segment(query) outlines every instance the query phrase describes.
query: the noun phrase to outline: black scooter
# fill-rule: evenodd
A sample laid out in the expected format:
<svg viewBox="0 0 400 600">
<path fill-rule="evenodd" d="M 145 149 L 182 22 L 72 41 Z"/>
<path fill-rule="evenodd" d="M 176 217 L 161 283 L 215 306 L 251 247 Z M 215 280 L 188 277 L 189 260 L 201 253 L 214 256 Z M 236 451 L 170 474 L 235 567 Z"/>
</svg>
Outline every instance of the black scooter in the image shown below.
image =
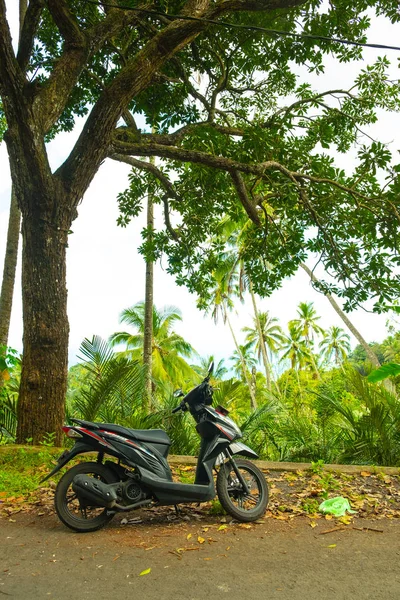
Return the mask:
<svg viewBox="0 0 400 600">
<path fill-rule="evenodd" d="M 60 519 L 65 525 L 78 532 L 96 531 L 109 522 L 117 512 L 126 512 L 146 506 L 177 505 L 183 503 L 198 503 L 212 500 L 217 495 L 225 511 L 239 521 L 248 522 L 259 519 L 265 512 L 268 501 L 268 487 L 264 476 L 260 470 L 248 460 L 233 458 L 237 454 L 257 459 L 257 454 L 237 440 L 242 437 L 242 433 L 223 407 L 212 408 L 212 389 L 209 382 L 213 367 L 211 362 L 208 374 L 201 384 L 190 391 L 172 412 L 189 410 L 197 424 L 196 429 L 201 437 L 201 443 L 194 484 L 186 484 L 173 481 L 167 458 L 171 441 L 164 430 L 136 430 L 109 423 L 93 423 L 77 419 L 71 419 L 75 425 L 62 427 L 67 436 L 76 440 L 72 450 L 65 450 L 59 458 L 56 466 L 42 481 L 46 480 L 57 472 L 74 457 L 85 452 L 97 452 L 97 462 L 84 462 L 73 467 L 65 473 L 58 483 L 55 494 L 55 508 Z M 106 454 L 116 458 L 118 462 L 103 459 Z M 217 472 L 215 489 L 213 474 L 214 468 Z"/>
</svg>

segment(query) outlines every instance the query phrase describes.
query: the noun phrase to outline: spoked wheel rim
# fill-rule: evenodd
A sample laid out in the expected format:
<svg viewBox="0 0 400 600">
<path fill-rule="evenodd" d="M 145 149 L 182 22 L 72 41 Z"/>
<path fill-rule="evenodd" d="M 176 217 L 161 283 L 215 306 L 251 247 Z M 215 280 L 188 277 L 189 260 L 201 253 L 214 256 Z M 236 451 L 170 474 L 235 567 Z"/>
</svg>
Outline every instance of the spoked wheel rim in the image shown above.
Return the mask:
<svg viewBox="0 0 400 600">
<path fill-rule="evenodd" d="M 240 466 L 238 469 L 248 488 L 248 494 L 243 488 L 233 468 L 229 472 L 227 480 L 227 489 L 230 500 L 234 506 L 241 511 L 253 511 L 259 506 L 262 500 L 262 491 L 261 486 L 257 478 L 246 467 Z"/>
<path fill-rule="evenodd" d="M 261 470 L 250 461 L 240 458 L 235 457 L 234 461 L 228 461 L 222 464 L 218 472 L 216 484 L 218 497 L 223 508 L 234 518 L 243 522 L 249 522 L 254 521 L 262 517 L 265 513 L 269 498 L 268 487 L 266 480 Z M 246 484 L 247 490 L 242 485 L 243 479 Z"/>
</svg>

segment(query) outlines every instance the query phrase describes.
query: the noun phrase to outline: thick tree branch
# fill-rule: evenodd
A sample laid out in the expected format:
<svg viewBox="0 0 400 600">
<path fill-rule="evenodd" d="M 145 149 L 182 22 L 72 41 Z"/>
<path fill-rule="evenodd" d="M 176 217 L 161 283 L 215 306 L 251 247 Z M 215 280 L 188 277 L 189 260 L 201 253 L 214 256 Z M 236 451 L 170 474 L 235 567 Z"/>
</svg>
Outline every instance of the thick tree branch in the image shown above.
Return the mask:
<svg viewBox="0 0 400 600">
<path fill-rule="evenodd" d="M 177 146 L 187 135 L 193 135 L 197 130 L 205 127 L 208 128 L 212 128 L 224 135 L 240 137 L 244 135 L 244 130 L 234 127 L 223 126 L 216 123 L 211 123 L 206 121 L 195 123 L 191 123 L 183 126 L 172 133 L 168 134 L 138 133 L 137 127 L 117 127 L 114 134 L 115 139 L 122 142 L 131 140 L 134 142 L 146 139 L 146 143 L 151 142 L 165 146 Z"/>
<path fill-rule="evenodd" d="M 66 103 L 88 60 L 92 56 L 100 49 L 107 39 L 111 39 L 127 26 L 131 27 L 140 20 L 138 14 L 133 11 L 125 11 L 114 9 L 110 10 L 105 19 L 95 25 L 85 33 L 81 31 L 75 37 L 75 20 L 66 3 L 59 4 L 58 0 L 48 0 L 52 6 L 52 15 L 65 40 L 65 47 L 63 53 L 42 89 L 35 99 L 35 106 L 37 117 L 41 124 L 43 132 L 47 132 L 53 125 L 62 113 Z M 148 7 L 148 4 L 143 4 L 142 7 Z"/>
<path fill-rule="evenodd" d="M 180 197 L 177 193 L 171 182 L 168 178 L 157 166 L 152 163 L 139 160 L 132 157 L 118 154 L 113 154 L 108 157 L 119 162 L 123 162 L 131 166 L 139 169 L 148 171 L 158 179 L 168 193 L 169 197 L 172 197 L 179 201 L 181 201 Z"/>
<path fill-rule="evenodd" d="M 135 120 L 133 116 L 129 110 L 125 109 L 122 114 L 122 118 L 123 118 L 126 124 L 127 128 L 137 136 L 139 131 Z M 106 87 L 103 80 L 95 73 L 85 68 L 85 70 L 91 79 L 93 79 L 99 87 L 104 90 Z"/>
<path fill-rule="evenodd" d="M 249 199 L 243 182 L 239 174 L 252 174 L 263 178 L 267 177 L 267 171 L 278 171 L 291 181 L 296 188 L 300 199 L 304 206 L 309 210 L 313 217 L 317 217 L 316 213 L 311 209 L 303 183 L 305 181 L 320 185 L 326 184 L 341 191 L 358 200 L 363 200 L 369 203 L 380 200 L 380 198 L 371 198 L 349 186 L 328 178 L 319 177 L 291 170 L 276 161 L 271 160 L 258 163 L 243 163 L 226 157 L 213 155 L 201 151 L 169 146 L 164 146 L 147 140 L 134 143 L 128 143 L 117 140 L 113 144 L 113 152 L 121 155 L 142 156 L 157 156 L 161 158 L 203 165 L 214 169 L 223 170 L 230 173 L 236 189 L 246 211 L 253 222 L 258 224 L 259 217 Z"/>
<path fill-rule="evenodd" d="M 22 92 L 26 82 L 26 80 L 18 64 L 13 50 L 11 34 L 6 17 L 6 8 L 4 0 L 0 0 L 0 89 L 6 114 L 14 111 L 13 107 L 21 101 Z"/>
<path fill-rule="evenodd" d="M 246 11 L 252 11 L 256 12 L 258 11 L 282 9 L 291 8 L 305 4 L 305 0 L 222 0 L 216 4 L 216 7 L 214 17 L 227 12 Z"/>
<path fill-rule="evenodd" d="M 124 67 L 101 96 L 87 119 L 85 126 L 70 156 L 58 172 L 68 187 L 73 188 L 77 197 L 81 196 L 87 188 L 99 166 L 106 156 L 110 149 L 113 131 L 120 116 L 131 100 L 149 85 L 163 64 L 194 39 L 209 26 L 203 21 L 183 21 L 177 19 L 168 25 L 150 40 L 129 64 Z M 182 16 L 201 17 L 212 19 L 230 10 L 268 10 L 302 5 L 306 0 L 281 0 L 247 1 L 227 0 L 211 5 L 208 0 L 188 0 L 182 12 Z"/>
<path fill-rule="evenodd" d="M 85 35 L 81 30 L 77 20 L 71 11 L 68 2 L 65 0 L 47 0 L 47 5 L 53 19 L 63 38 L 68 45 L 76 45 L 80 48 L 85 42 Z"/>
<path fill-rule="evenodd" d="M 116 154 L 110 156 L 110 158 L 119 162 L 123 162 L 133 167 L 141 170 L 145 170 L 153 174 L 158 179 L 165 189 L 166 191 L 162 198 L 162 201 L 164 205 L 164 215 L 165 225 L 167 230 L 175 241 L 180 242 L 179 236 L 176 230 L 172 226 L 170 219 L 168 199 L 171 197 L 181 202 L 181 199 L 169 179 L 152 163 L 138 160 L 131 157 Z"/>
<path fill-rule="evenodd" d="M 239 198 L 247 214 L 251 220 L 253 222 L 257 225 L 261 224 L 257 211 L 256 207 L 252 202 L 249 197 L 247 193 L 246 187 L 242 178 L 241 174 L 236 170 L 232 170 L 230 173 L 231 177 Z"/>
<path fill-rule="evenodd" d="M 21 22 L 22 27 L 17 56 L 18 63 L 24 72 L 27 68 L 33 47 L 34 41 L 44 4 L 44 0 L 30 0 L 26 13 L 22 23 Z"/>
<path fill-rule="evenodd" d="M 258 175 L 263 175 L 265 171 L 273 169 L 278 170 L 294 183 L 297 185 L 303 180 L 307 180 L 313 183 L 320 184 L 327 184 L 348 193 L 354 197 L 364 200 L 371 200 L 371 198 L 350 187 L 328 178 L 318 177 L 304 173 L 292 171 L 280 163 L 272 160 L 259 163 L 244 163 L 228 158 L 220 156 L 212 155 L 202 151 L 192 150 L 171 146 L 165 146 L 155 143 L 148 143 L 144 142 L 132 143 L 123 142 L 119 140 L 115 140 L 113 144 L 114 151 L 124 155 L 147 156 L 153 156 L 186 162 L 191 162 L 231 172 L 233 169 L 242 173 Z"/>
<path fill-rule="evenodd" d="M 207 26 L 204 22 L 182 21 L 174 21 L 150 40 L 142 50 L 120 72 L 101 96 L 87 119 L 85 126 L 70 156 L 58 172 L 62 177 L 68 187 L 73 187 L 78 196 L 83 194 L 101 163 L 109 151 L 113 132 L 116 124 L 122 113 L 132 99 L 149 85 L 159 69 L 167 60 L 199 34 Z M 187 3 L 182 13 L 200 16 L 208 9 L 208 0 L 194 0 Z"/>
</svg>

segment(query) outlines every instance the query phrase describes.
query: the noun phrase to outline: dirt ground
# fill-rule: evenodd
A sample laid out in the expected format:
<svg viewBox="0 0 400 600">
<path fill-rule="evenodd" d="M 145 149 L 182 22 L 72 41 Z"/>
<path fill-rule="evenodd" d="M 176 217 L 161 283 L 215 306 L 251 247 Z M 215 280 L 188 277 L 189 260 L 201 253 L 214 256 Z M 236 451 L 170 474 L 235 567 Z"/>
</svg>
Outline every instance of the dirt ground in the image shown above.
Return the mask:
<svg viewBox="0 0 400 600">
<path fill-rule="evenodd" d="M 221 524 L 220 518 L 201 520 L 194 518 L 169 520 L 174 515 L 167 510 L 152 521 L 149 513 L 142 515 L 143 521 L 122 525 L 120 516 L 104 529 L 92 534 L 76 534 L 64 527 L 54 515 L 16 514 L 12 520 L 4 518 L 0 519 L 0 595 L 18 600 L 51 598 L 57 600 L 81 598 L 89 599 L 122 598 L 201 600 L 228 597 L 233 600 L 255 600 L 261 598 L 288 600 L 306 599 L 311 600 L 398 600 L 400 596 L 400 519 L 354 519 L 351 525 L 343 525 L 323 519 L 315 520 L 303 515 L 287 522 L 269 517 L 249 527 L 237 523 Z"/>
<path fill-rule="evenodd" d="M 127 598 L 178 600 L 211 600 L 225 596 L 233 600 L 257 600 L 261 598 L 287 600 L 400 600 L 400 478 L 372 470 L 353 475 L 307 472 L 266 472 L 270 490 L 270 502 L 264 519 L 252 524 L 239 524 L 215 512 L 213 505 L 187 506 L 177 516 L 173 508 L 154 508 L 118 516 L 105 528 L 92 534 L 75 534 L 58 521 L 53 509 L 53 484 L 28 497 L 0 498 L 0 597 L 22 600 L 51 599 L 57 600 Z M 318 513 L 318 504 L 324 496 L 344 495 L 358 514 L 337 519 Z M 182 466 L 178 475 L 190 477 L 190 468 Z"/>
</svg>

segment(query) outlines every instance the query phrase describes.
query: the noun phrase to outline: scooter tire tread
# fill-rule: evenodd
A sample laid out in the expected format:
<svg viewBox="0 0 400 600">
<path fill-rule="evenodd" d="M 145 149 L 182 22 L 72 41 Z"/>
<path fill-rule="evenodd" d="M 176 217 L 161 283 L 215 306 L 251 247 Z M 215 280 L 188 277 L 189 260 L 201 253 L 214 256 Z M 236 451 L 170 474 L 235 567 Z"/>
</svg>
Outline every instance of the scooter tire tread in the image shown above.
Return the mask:
<svg viewBox="0 0 400 600">
<path fill-rule="evenodd" d="M 228 463 L 222 464 L 218 472 L 216 483 L 217 494 L 221 504 L 225 511 L 235 519 L 242 522 L 252 522 L 257 520 L 264 516 L 268 503 L 269 498 L 268 485 L 264 475 L 260 469 L 250 461 L 239 458 L 233 460 L 238 468 L 243 467 L 254 474 L 260 484 L 261 500 L 259 504 L 254 510 L 246 511 L 235 507 L 230 498 L 227 485 L 227 478 L 232 469 Z"/>
<path fill-rule="evenodd" d="M 100 529 L 106 525 L 113 517 L 113 515 L 107 515 L 106 509 L 99 515 L 93 519 L 89 520 L 81 519 L 74 517 L 67 508 L 65 500 L 67 491 L 75 476 L 79 474 L 96 474 L 102 477 L 107 484 L 111 483 L 115 483 L 119 480 L 112 471 L 101 463 L 93 462 L 84 462 L 74 466 L 66 472 L 60 480 L 57 486 L 54 499 L 56 512 L 61 521 L 68 527 L 76 532 L 92 532 Z"/>
</svg>

